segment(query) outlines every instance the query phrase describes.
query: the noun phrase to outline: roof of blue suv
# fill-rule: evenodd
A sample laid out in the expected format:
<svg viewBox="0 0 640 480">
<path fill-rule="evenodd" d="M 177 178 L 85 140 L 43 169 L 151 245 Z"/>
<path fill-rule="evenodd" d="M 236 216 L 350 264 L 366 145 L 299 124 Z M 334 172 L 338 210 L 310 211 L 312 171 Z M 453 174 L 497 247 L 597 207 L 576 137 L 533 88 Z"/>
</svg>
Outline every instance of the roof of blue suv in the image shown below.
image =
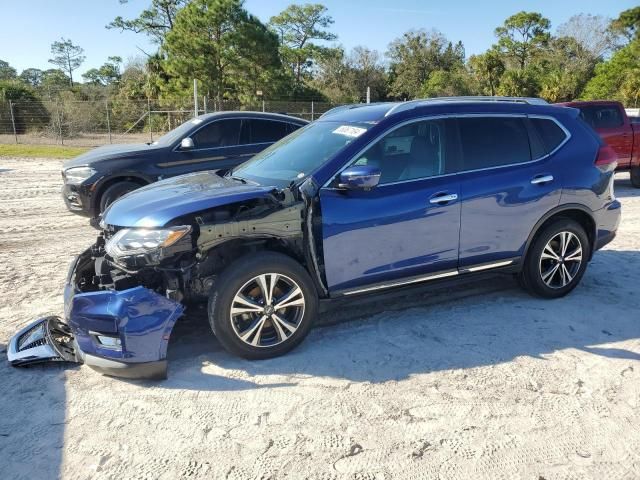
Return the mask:
<svg viewBox="0 0 640 480">
<path fill-rule="evenodd" d="M 404 112 L 411 112 L 415 114 L 466 113 L 474 112 L 483 113 L 497 112 L 512 113 L 535 113 L 539 114 L 557 112 L 558 106 L 552 106 L 542 99 L 534 98 L 502 97 L 446 97 L 440 98 L 425 99 L 402 102 L 386 102 L 366 104 L 356 104 L 340 106 L 328 111 L 322 116 L 321 120 L 361 123 L 377 123 L 388 117 L 392 117 Z"/>
</svg>

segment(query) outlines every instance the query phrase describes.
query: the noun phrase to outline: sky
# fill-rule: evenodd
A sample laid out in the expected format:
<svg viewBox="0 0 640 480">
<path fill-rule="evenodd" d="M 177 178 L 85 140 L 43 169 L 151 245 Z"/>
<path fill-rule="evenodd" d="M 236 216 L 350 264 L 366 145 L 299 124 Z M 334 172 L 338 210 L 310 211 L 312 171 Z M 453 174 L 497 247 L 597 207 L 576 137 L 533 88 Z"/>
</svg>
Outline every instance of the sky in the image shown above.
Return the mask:
<svg viewBox="0 0 640 480">
<path fill-rule="evenodd" d="M 496 41 L 492 31 L 509 16 L 521 10 L 538 11 L 551 20 L 552 30 L 575 14 L 586 13 L 617 17 L 621 11 L 638 5 L 634 0 L 448 0 L 311 0 L 303 1 L 281 0 L 245 0 L 246 9 L 265 22 L 292 3 L 323 3 L 335 21 L 332 30 L 338 37 L 337 42 L 348 49 L 361 45 L 384 52 L 391 41 L 412 29 L 437 29 L 453 41 L 462 40 L 468 55 L 482 52 Z M 0 59 L 7 61 L 19 72 L 30 67 L 45 69 L 53 67 L 47 61 L 50 57 L 50 44 L 62 37 L 70 39 L 85 49 L 86 61 L 75 75 L 103 64 L 109 56 L 117 55 L 126 60 L 157 49 L 144 35 L 105 29 L 105 25 L 118 15 L 128 18 L 134 17 L 150 4 L 151 0 L 130 0 L 125 5 L 116 0 L 0 0 Z"/>
</svg>

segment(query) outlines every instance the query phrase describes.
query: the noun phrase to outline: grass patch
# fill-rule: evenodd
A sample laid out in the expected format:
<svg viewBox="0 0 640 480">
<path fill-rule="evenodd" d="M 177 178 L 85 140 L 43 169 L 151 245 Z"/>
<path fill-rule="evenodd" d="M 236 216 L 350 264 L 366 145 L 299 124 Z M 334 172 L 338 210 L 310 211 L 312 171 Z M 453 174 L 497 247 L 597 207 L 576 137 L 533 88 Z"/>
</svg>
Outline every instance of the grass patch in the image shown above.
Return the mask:
<svg viewBox="0 0 640 480">
<path fill-rule="evenodd" d="M 32 157 L 45 158 L 68 159 L 86 152 L 90 148 L 65 146 L 57 145 L 44 145 L 0 144 L 0 157 L 13 157 L 34 158 Z"/>
</svg>

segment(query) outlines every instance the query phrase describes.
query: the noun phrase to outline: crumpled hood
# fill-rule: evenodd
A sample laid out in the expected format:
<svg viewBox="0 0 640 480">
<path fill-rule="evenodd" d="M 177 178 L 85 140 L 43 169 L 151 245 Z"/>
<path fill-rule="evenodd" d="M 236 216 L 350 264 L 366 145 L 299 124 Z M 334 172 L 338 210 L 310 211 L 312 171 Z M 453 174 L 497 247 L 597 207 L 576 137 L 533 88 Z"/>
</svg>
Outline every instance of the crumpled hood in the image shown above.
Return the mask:
<svg viewBox="0 0 640 480">
<path fill-rule="evenodd" d="M 155 149 L 164 148 L 164 147 L 145 144 L 120 144 L 116 145 L 107 145 L 95 148 L 63 163 L 63 169 L 78 166 L 92 165 L 96 162 L 131 156 L 135 156 L 149 152 Z"/>
<path fill-rule="evenodd" d="M 162 227 L 175 218 L 219 206 L 257 198 L 267 197 L 276 187 L 251 184 L 244 184 L 239 181 L 219 176 L 213 171 L 205 171 L 175 177 L 154 183 L 134 191 L 120 198 L 109 207 L 103 215 L 103 219 L 106 224 L 124 227 Z"/>
</svg>

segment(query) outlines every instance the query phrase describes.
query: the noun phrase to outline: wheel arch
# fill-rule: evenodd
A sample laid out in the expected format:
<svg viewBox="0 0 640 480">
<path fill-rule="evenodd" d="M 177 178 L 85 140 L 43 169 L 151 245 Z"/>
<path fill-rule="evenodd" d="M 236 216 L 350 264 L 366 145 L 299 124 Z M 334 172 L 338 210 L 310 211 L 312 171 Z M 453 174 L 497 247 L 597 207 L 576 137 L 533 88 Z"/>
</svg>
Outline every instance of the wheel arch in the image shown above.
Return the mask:
<svg viewBox="0 0 640 480">
<path fill-rule="evenodd" d="M 522 262 L 523 263 L 527 256 L 531 245 L 539 233 L 545 227 L 559 218 L 569 218 L 579 223 L 585 230 L 589 239 L 590 247 L 590 259 L 593 254 L 596 237 L 596 223 L 593 217 L 592 211 L 586 206 L 579 204 L 566 204 L 555 208 L 546 213 L 536 224 L 530 234 L 525 245 Z"/>
<path fill-rule="evenodd" d="M 101 199 L 105 191 L 110 187 L 120 182 L 127 181 L 139 184 L 141 187 L 149 184 L 153 182 L 153 180 L 138 174 L 123 173 L 102 178 L 95 189 L 92 198 L 92 210 L 98 213 Z"/>
</svg>

